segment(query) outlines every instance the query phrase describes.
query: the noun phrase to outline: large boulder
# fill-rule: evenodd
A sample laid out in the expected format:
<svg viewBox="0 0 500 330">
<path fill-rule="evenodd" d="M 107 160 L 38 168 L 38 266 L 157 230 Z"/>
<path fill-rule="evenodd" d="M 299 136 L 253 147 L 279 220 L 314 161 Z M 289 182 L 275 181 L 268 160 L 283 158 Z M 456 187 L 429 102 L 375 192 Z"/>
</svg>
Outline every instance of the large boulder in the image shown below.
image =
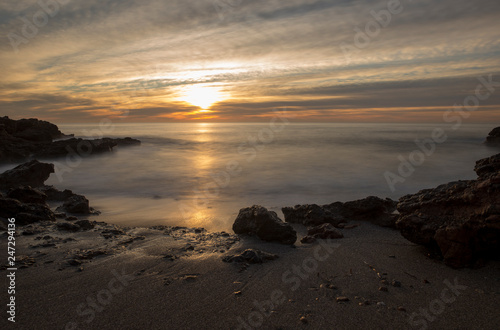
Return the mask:
<svg viewBox="0 0 500 330">
<path fill-rule="evenodd" d="M 486 139 L 485 144 L 489 146 L 493 146 L 497 147 L 500 146 L 500 127 L 496 127 L 490 132 Z"/>
<path fill-rule="evenodd" d="M 442 255 L 445 263 L 453 267 L 460 267 L 473 266 L 478 260 L 500 255 L 500 154 L 477 161 L 475 171 L 480 175 L 477 180 L 460 181 L 452 182 L 430 189 L 423 190 L 415 194 L 402 197 L 397 206 L 400 216 L 397 222 L 397 226 L 404 237 L 415 243 L 424 245 Z"/>
<path fill-rule="evenodd" d="M 21 186 L 25 185 L 35 187 L 42 186 L 44 182 L 48 179 L 51 173 L 54 173 L 54 164 L 41 163 L 36 160 L 31 161 L 20 165 L 12 169 L 7 171 L 0 175 L 0 188 L 8 188 Z"/>
<path fill-rule="evenodd" d="M 244 234 L 255 235 L 265 241 L 278 242 L 284 244 L 294 244 L 297 238 L 296 232 L 290 225 L 285 223 L 279 218 L 275 212 L 269 211 L 262 206 L 254 205 L 254 206 L 246 208 L 240 210 L 238 215 L 233 225 L 233 231 L 237 234 Z"/>
</svg>

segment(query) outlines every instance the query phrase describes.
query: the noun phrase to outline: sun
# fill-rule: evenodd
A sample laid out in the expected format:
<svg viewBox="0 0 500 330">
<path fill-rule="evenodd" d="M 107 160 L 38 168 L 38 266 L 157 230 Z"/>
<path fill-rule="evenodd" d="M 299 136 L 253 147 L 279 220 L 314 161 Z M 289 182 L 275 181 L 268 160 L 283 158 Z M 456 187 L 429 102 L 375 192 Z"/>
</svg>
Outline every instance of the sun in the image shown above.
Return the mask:
<svg viewBox="0 0 500 330">
<path fill-rule="evenodd" d="M 193 85 L 188 87 L 184 89 L 183 94 L 181 100 L 189 103 L 202 109 L 201 111 L 205 111 L 209 108 L 215 103 L 223 100 L 223 96 L 219 88 L 212 86 L 197 85 Z"/>
</svg>

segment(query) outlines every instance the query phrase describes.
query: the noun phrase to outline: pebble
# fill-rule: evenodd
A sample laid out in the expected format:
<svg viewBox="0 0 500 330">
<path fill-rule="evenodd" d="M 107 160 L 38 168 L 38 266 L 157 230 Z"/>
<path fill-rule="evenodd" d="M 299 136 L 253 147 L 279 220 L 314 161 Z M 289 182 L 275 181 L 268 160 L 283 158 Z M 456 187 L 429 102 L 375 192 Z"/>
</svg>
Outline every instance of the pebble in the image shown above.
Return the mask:
<svg viewBox="0 0 500 330">
<path fill-rule="evenodd" d="M 377 302 L 377 306 L 384 306 L 387 305 L 383 302 Z"/>
<path fill-rule="evenodd" d="M 303 315 L 300 319 L 301 322 L 304 323 L 308 323 L 308 321 L 306 317 L 304 316 Z"/>
<path fill-rule="evenodd" d="M 238 296 L 241 295 L 242 295 L 242 291 L 237 291 L 233 293 L 235 294 L 234 295 Z"/>
<path fill-rule="evenodd" d="M 337 297 L 336 300 L 338 302 L 345 302 L 349 301 L 349 298 L 348 298 L 344 296 L 339 296 L 341 297 Z"/>
<path fill-rule="evenodd" d="M 401 287 L 402 285 L 400 281 L 394 280 L 392 282 L 392 286 L 397 287 Z"/>
<path fill-rule="evenodd" d="M 379 286 L 379 291 L 386 292 L 388 292 L 388 288 L 383 286 L 381 286 L 380 288 Z"/>
<path fill-rule="evenodd" d="M 398 309 L 397 310 L 402 312 L 406 312 L 406 309 L 404 307 L 400 306 L 396 308 Z"/>
</svg>

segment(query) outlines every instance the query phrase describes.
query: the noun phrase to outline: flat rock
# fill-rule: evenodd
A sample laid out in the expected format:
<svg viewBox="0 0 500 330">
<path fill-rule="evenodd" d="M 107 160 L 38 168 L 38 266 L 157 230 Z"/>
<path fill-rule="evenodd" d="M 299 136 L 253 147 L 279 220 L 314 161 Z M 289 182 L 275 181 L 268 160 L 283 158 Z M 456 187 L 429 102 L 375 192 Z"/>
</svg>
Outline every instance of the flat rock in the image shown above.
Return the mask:
<svg viewBox="0 0 500 330">
<path fill-rule="evenodd" d="M 22 164 L 10 170 L 6 171 L 0 175 L 0 188 L 13 188 L 21 186 L 26 186 L 37 187 L 42 186 L 49 177 L 51 173 L 54 173 L 54 165 L 52 164 L 42 163 L 36 160 L 32 160 L 32 161 Z"/>
</svg>

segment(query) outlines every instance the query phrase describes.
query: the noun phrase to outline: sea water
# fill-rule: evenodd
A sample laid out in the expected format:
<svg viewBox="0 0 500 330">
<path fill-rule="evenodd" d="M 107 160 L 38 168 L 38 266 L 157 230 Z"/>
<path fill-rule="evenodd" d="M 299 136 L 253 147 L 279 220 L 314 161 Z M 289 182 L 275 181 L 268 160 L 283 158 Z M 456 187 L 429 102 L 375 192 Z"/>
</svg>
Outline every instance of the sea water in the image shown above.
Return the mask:
<svg viewBox="0 0 500 330">
<path fill-rule="evenodd" d="M 204 227 L 211 230 L 229 230 L 240 209 L 257 203 L 279 213 L 282 207 L 308 203 L 324 204 L 357 199 L 372 195 L 397 199 L 404 195 L 451 181 L 477 178 L 473 170 L 476 160 L 495 154 L 498 150 L 482 145 L 485 138 L 494 125 L 485 124 L 463 125 L 459 129 L 437 124 L 389 124 L 277 123 L 149 123 L 145 124 L 116 124 L 105 129 L 105 135 L 112 137 L 133 137 L 142 141 L 141 146 L 117 147 L 110 153 L 84 157 L 80 160 L 53 159 L 59 172 L 52 175 L 46 183 L 61 189 L 70 189 L 87 197 L 94 208 L 101 211 L 101 215 L 92 219 L 129 226 L 158 225 L 156 224 Z M 101 130 L 98 125 L 58 125 L 63 132 L 85 138 Z M 442 129 L 448 138 L 442 143 L 428 144 L 435 129 Z M 427 141 L 426 154 L 416 145 L 416 141 Z M 395 181 L 386 179 L 389 172 L 400 178 Z"/>
</svg>

